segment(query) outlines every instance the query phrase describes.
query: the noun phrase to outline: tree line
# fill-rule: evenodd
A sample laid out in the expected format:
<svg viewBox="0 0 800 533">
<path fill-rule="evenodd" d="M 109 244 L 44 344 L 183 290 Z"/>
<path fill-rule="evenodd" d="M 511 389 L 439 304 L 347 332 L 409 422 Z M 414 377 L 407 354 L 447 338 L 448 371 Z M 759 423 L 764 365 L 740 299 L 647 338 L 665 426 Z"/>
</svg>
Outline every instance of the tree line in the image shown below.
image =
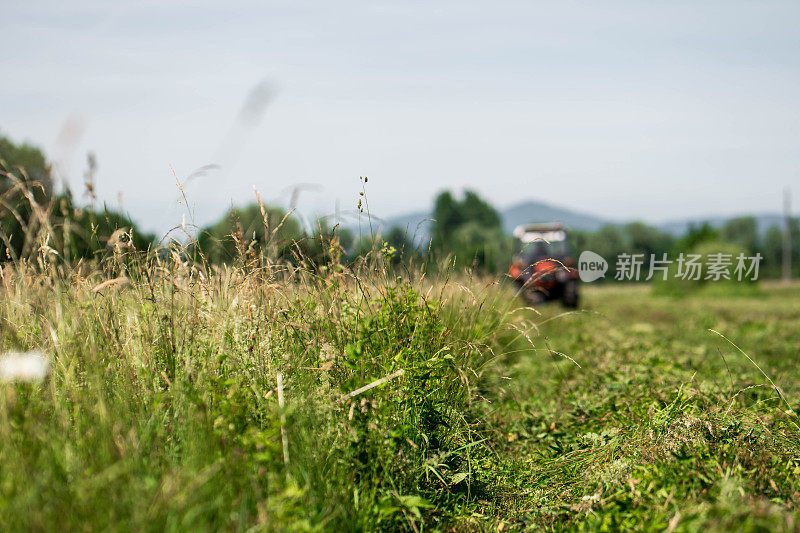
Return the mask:
<svg viewBox="0 0 800 533">
<path fill-rule="evenodd" d="M 466 191 L 460 198 L 445 190 L 435 198 L 428 242 L 414 242 L 409 228 L 392 227 L 375 234 L 356 237 L 352 231 L 319 218 L 311 230 L 305 230 L 298 219 L 281 208 L 257 203 L 231 209 L 218 221 L 200 230 L 186 252 L 191 257 L 215 264 L 266 255 L 276 260 L 303 262 L 312 267 L 357 260 L 371 253 L 379 254 L 394 263 L 419 260 L 441 265 L 446 258 L 453 265 L 496 274 L 505 272 L 514 253 L 520 251 L 520 244 L 503 230 L 501 216 L 492 205 L 473 191 Z M 0 135 L 0 260 L 15 260 L 46 249 L 67 260 L 89 259 L 100 256 L 122 239 L 127 247 L 142 251 L 159 246 L 155 235 L 141 231 L 127 215 L 106 206 L 97 208 L 78 205 L 70 191 L 55 192 L 51 167 L 40 149 L 26 143 L 18 144 Z M 691 227 L 683 236 L 677 237 L 641 222 L 604 226 L 595 232 L 569 230 L 569 243 L 576 258 L 583 250 L 591 250 L 608 259 L 613 272 L 613 259 L 622 253 L 651 255 L 687 253 L 714 245 L 733 247 L 749 255 L 762 254 L 762 277 L 780 276 L 782 245 L 782 228 L 772 227 L 760 235 L 754 217 L 738 217 L 730 220 L 719 229 L 706 224 Z M 800 264 L 800 229 L 796 218 L 791 221 L 795 272 Z M 92 198 L 94 185 L 87 179 L 87 195 Z M 90 174 L 94 163 L 90 159 Z"/>
</svg>

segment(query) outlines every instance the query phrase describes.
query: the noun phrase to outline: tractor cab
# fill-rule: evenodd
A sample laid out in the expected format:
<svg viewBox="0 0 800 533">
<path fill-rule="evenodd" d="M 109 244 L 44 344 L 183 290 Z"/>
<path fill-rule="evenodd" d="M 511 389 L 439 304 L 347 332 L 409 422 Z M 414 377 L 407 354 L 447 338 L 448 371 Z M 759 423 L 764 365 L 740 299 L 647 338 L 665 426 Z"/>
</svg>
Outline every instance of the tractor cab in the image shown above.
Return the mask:
<svg viewBox="0 0 800 533">
<path fill-rule="evenodd" d="M 563 304 L 568 307 L 578 307 L 578 272 L 574 267 L 575 261 L 567 240 L 567 232 L 561 223 L 524 224 L 515 228 L 513 235 L 519 241 L 521 249 L 514 259 L 509 269 L 509 275 L 519 288 L 519 293 L 529 301 L 538 303 L 547 300 L 561 299 Z"/>
</svg>

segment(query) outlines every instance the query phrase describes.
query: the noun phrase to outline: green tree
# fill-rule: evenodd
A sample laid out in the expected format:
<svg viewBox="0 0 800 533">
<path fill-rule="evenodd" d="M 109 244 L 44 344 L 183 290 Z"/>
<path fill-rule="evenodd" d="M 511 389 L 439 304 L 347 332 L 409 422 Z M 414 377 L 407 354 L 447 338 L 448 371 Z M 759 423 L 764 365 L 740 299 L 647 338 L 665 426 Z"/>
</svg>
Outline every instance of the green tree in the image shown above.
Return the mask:
<svg viewBox="0 0 800 533">
<path fill-rule="evenodd" d="M 780 277 L 782 268 L 783 232 L 778 226 L 772 226 L 767 231 L 764 236 L 762 245 L 760 251 L 763 257 L 763 268 L 765 276 L 774 277 Z"/>
<path fill-rule="evenodd" d="M 443 248 L 450 239 L 455 231 L 464 221 L 460 203 L 453 196 L 448 190 L 436 196 L 433 215 L 434 221 L 432 228 L 432 246 L 438 249 Z"/>
<path fill-rule="evenodd" d="M 251 252 L 267 253 L 275 257 L 289 257 L 294 244 L 303 238 L 303 232 L 299 223 L 294 217 L 287 216 L 285 211 L 276 207 L 266 207 L 264 217 L 258 204 L 251 204 L 242 208 L 232 208 L 216 223 L 202 230 L 197 240 L 197 245 L 208 261 L 215 262 L 227 262 Z"/>
<path fill-rule="evenodd" d="M 756 285 L 751 278 L 745 277 L 740 281 L 735 273 L 736 259 L 740 254 L 748 255 L 747 251 L 739 244 L 717 240 L 702 240 L 694 247 L 683 251 L 683 253 L 700 255 L 702 264 L 699 279 L 695 279 L 691 276 L 678 276 L 678 262 L 676 261 L 669 265 L 668 272 L 666 279 L 660 276 L 655 277 L 652 287 L 654 294 L 676 297 L 688 296 L 703 290 L 709 294 L 726 295 L 752 295 L 757 291 Z M 708 279 L 708 257 L 714 254 L 725 254 L 732 260 L 728 270 L 728 278 L 721 276 L 717 279 Z M 763 278 L 763 273 L 759 272 L 759 278 Z"/>
<path fill-rule="evenodd" d="M 758 245 L 758 235 L 756 221 L 754 217 L 750 216 L 734 218 L 728 221 L 722 228 L 720 233 L 723 240 L 729 242 L 737 244 L 744 248 L 747 252 L 751 253 L 755 251 Z"/>
<path fill-rule="evenodd" d="M 704 242 L 711 242 L 720 240 L 720 233 L 707 222 L 703 222 L 702 224 L 698 225 L 691 224 L 688 229 L 686 234 L 676 243 L 677 252 L 685 252 L 694 248 Z"/>
<path fill-rule="evenodd" d="M 27 143 L 16 144 L 6 137 L 0 135 L 0 168 L 4 172 L 0 179 L 0 194 L 5 192 L 13 185 L 14 179 L 31 183 L 39 183 L 47 194 L 52 192 L 51 168 L 42 151 L 38 148 Z"/>
<path fill-rule="evenodd" d="M 31 229 L 31 222 L 36 223 L 31 200 L 39 204 L 46 204 L 52 189 L 51 169 L 42 151 L 28 143 L 16 144 L 4 136 L 0 136 L 0 259 L 19 258 Z"/>
<path fill-rule="evenodd" d="M 51 246 L 55 249 L 68 261 L 95 257 L 112 247 L 127 250 L 147 251 L 155 242 L 155 235 L 140 231 L 132 219 L 122 213 L 109 209 L 106 205 L 101 212 L 75 206 L 71 194 L 67 193 L 54 198 L 49 208 L 49 218 L 51 226 Z"/>
<path fill-rule="evenodd" d="M 586 249 L 596 252 L 608 261 L 610 269 L 613 273 L 616 263 L 617 256 L 622 253 L 629 253 L 622 232 L 618 226 L 612 225 L 604 225 L 596 232 L 590 235 L 586 243 Z M 606 275 L 609 279 L 614 276 Z"/>
<path fill-rule="evenodd" d="M 432 248 L 438 253 L 455 255 L 457 262 L 462 265 L 467 265 L 492 270 L 504 267 L 512 252 L 512 239 L 503 233 L 500 217 L 496 210 L 473 191 L 466 191 L 462 200 L 456 200 L 449 191 L 445 191 L 436 198 L 433 215 L 434 221 L 432 229 Z M 501 253 L 505 256 L 500 259 Z"/>
<path fill-rule="evenodd" d="M 506 269 L 513 254 L 514 242 L 513 238 L 505 234 L 500 227 L 485 226 L 477 222 L 469 222 L 460 226 L 454 234 L 450 243 L 450 251 L 455 257 L 458 264 L 474 267 L 494 272 L 502 271 Z"/>
<path fill-rule="evenodd" d="M 495 208 L 481 198 L 473 191 L 466 191 L 461 206 L 461 210 L 464 223 L 475 223 L 484 228 L 500 228 L 502 223 L 499 215 Z"/>
<path fill-rule="evenodd" d="M 634 222 L 626 225 L 623 228 L 629 247 L 629 253 L 636 254 L 644 254 L 645 261 L 649 261 L 650 255 L 652 254 L 660 258 L 663 253 L 669 252 L 673 245 L 673 238 L 668 234 L 659 231 L 655 228 L 641 222 Z"/>
<path fill-rule="evenodd" d="M 568 243 L 570 248 L 576 256 L 576 260 L 580 253 L 590 249 L 589 244 L 592 238 L 592 233 L 587 231 L 577 230 L 572 230 L 568 232 L 567 237 Z"/>
<path fill-rule="evenodd" d="M 328 264 L 340 264 L 348 255 L 354 244 L 354 238 L 351 231 L 338 225 L 331 227 L 328 222 L 327 218 L 319 218 L 315 225 L 313 233 L 309 236 L 300 240 L 298 246 L 302 253 L 302 258 L 308 261 L 307 267 L 314 268 Z"/>
<path fill-rule="evenodd" d="M 783 237 L 784 227 L 772 226 L 766 232 L 762 242 L 758 248 L 763 257 L 763 266 L 766 277 L 782 277 L 783 250 Z M 800 275 L 800 222 L 797 217 L 790 220 L 791 243 L 792 255 L 792 275 L 795 277 Z"/>
</svg>

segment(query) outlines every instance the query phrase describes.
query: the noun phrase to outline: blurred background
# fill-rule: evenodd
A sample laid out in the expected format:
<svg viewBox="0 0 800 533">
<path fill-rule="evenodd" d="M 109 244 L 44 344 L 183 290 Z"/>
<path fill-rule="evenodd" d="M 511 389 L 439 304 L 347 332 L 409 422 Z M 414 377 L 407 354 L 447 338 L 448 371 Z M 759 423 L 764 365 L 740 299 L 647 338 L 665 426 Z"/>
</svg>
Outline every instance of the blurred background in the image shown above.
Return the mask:
<svg viewBox="0 0 800 533">
<path fill-rule="evenodd" d="M 604 252 L 671 249 L 687 234 L 711 230 L 749 250 L 779 256 L 786 225 L 784 203 L 800 205 L 800 63 L 799 4 L 779 1 L 559 2 L 113 2 L 26 2 L 6 0 L 0 24 L 8 50 L 0 59 L 6 81 L 0 87 L 0 133 L 6 140 L 5 159 L 25 144 L 41 150 L 54 195 L 70 189 L 74 203 L 115 210 L 158 238 L 179 224 L 210 228 L 233 207 L 252 204 L 254 185 L 267 204 L 283 211 L 294 208 L 300 231 L 313 231 L 321 215 L 357 234 L 362 186 L 379 231 L 428 236 L 450 232 L 464 220 L 478 220 L 481 228 L 459 234 L 468 242 L 494 242 L 524 222 L 561 221 L 571 230 L 586 233 L 577 244 Z M 464 214 L 435 230 L 420 222 L 436 214 L 436 200 L 467 203 Z M 507 266 L 509 251 L 502 247 L 496 262 Z"/>
</svg>

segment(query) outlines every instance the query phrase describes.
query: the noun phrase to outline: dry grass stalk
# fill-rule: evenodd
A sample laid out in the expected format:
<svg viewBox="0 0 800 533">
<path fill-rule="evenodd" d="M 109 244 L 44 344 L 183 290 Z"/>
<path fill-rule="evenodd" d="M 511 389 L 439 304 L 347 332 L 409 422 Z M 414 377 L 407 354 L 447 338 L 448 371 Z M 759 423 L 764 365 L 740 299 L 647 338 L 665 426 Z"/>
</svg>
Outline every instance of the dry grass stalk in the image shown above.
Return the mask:
<svg viewBox="0 0 800 533">
<path fill-rule="evenodd" d="M 288 465 L 289 463 L 289 459 L 288 436 L 286 430 L 286 419 L 285 414 L 283 411 L 285 403 L 284 400 L 284 392 L 283 377 L 281 372 L 277 372 L 277 382 L 278 402 L 282 412 L 280 416 L 281 424 L 281 434 L 283 454 L 284 463 Z"/>
<path fill-rule="evenodd" d="M 362 387 L 342 396 L 340 403 L 348 400 L 382 384 L 399 377 L 403 376 L 405 372 L 402 368 L 384 377 L 374 381 Z"/>
</svg>

